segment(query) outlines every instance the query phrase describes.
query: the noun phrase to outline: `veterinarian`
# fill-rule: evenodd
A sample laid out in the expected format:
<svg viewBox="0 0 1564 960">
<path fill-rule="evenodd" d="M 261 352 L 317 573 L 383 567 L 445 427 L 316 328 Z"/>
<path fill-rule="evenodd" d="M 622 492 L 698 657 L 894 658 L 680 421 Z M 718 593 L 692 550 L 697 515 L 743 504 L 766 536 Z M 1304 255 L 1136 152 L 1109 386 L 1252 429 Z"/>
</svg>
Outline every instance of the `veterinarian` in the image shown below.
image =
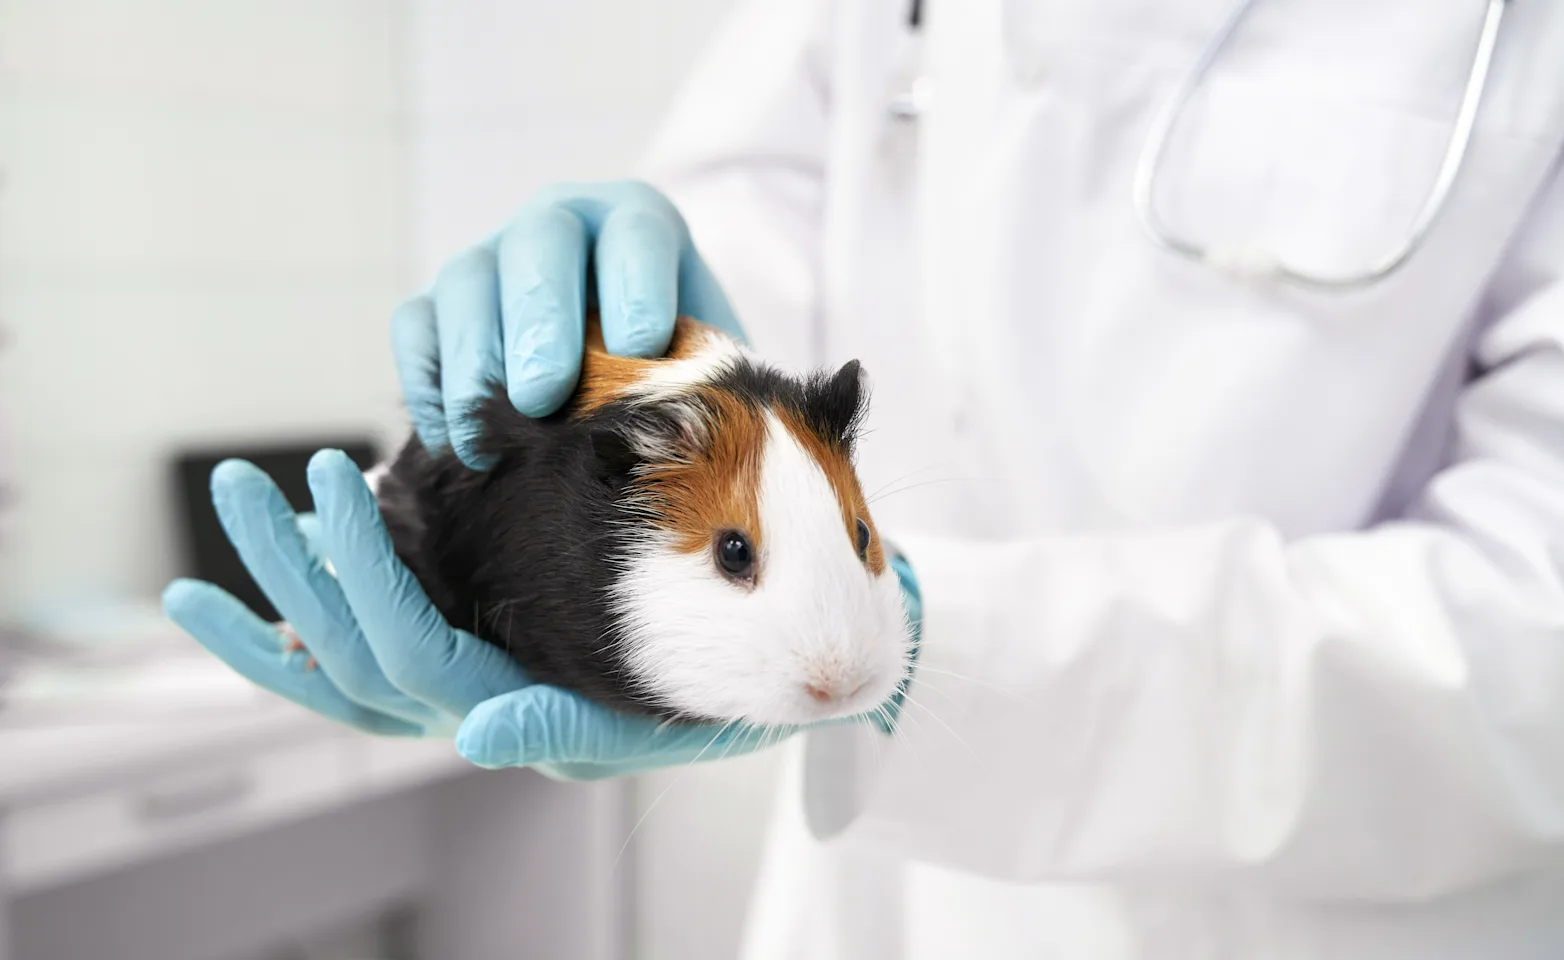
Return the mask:
<svg viewBox="0 0 1564 960">
<path fill-rule="evenodd" d="M 525 414 L 545 415 L 566 399 L 578 370 L 584 302 L 594 284 L 611 350 L 658 354 L 678 310 L 745 333 L 756 350 L 787 362 L 863 360 L 876 392 L 861 465 L 880 527 L 910 560 L 909 604 L 921 621 L 922 649 L 897 736 L 854 725 L 792 737 L 786 791 L 751 919 L 748 958 L 830 958 L 1539 958 L 1564 956 L 1564 6 L 1539 0 L 1004 0 L 920 3 L 743 2 L 694 71 L 638 183 L 551 187 L 395 315 L 392 328 L 420 435 L 472 457 L 465 405 L 494 377 Z M 447 735 L 477 764 L 539 766 L 557 777 L 611 776 L 693 759 L 710 731 L 657 730 L 549 688 L 492 689 L 480 642 L 441 623 L 392 556 L 363 481 L 344 459 L 322 456 L 312 472 L 329 575 L 284 512 L 234 535 L 258 580 L 271 586 L 322 669 L 279 661 L 276 632 L 214 591 L 183 583 L 169 592 L 169 611 L 221 656 L 273 690 L 368 730 Z M 264 485 L 218 496 L 264 502 Z M 438 362 L 440 391 L 416 387 Z"/>
</svg>

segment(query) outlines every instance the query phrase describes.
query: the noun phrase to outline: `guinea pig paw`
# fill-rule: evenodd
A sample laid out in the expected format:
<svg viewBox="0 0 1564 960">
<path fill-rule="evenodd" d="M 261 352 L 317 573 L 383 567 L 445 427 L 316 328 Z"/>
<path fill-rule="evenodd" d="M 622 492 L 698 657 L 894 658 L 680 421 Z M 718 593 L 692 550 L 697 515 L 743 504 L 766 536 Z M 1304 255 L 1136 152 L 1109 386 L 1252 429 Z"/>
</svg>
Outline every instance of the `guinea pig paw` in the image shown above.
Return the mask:
<svg viewBox="0 0 1564 960">
<path fill-rule="evenodd" d="M 300 652 L 307 654 L 307 649 L 302 640 L 290 625 L 285 622 L 280 622 L 275 626 L 279 636 L 283 642 L 282 651 L 286 660 L 294 660 L 293 655 Z M 313 671 L 318 665 L 317 661 L 311 656 L 307 656 L 303 668 L 305 672 Z"/>
</svg>

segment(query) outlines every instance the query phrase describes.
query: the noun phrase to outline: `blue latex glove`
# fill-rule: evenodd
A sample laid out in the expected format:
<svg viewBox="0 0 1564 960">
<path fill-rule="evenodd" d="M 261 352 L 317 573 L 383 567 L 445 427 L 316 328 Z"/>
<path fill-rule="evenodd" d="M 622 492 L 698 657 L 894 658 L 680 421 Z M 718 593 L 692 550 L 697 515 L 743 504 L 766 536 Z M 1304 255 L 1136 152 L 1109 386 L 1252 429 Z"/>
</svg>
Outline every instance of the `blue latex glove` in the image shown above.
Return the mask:
<svg viewBox="0 0 1564 960">
<path fill-rule="evenodd" d="M 485 767 L 533 766 L 558 779 L 594 779 L 748 752 L 778 742 L 796 731 L 789 728 L 746 729 L 705 724 L 671 724 L 616 713 L 559 688 L 533 683 L 507 654 L 444 621 L 394 551 L 372 495 L 355 465 L 340 451 L 322 451 L 310 463 L 309 478 L 319 517 L 295 514 L 271 479 L 250 463 L 229 460 L 213 471 L 213 499 L 225 529 L 255 579 L 309 651 L 286 652 L 286 636 L 218 587 L 198 581 L 176 580 L 163 594 L 167 614 L 207 648 L 253 682 L 322 715 L 368 732 L 395 735 L 456 736 L 457 749 L 468 760 Z M 921 601 L 907 561 L 893 556 L 915 628 L 921 620 Z M 902 703 L 900 690 L 884 712 L 870 717 L 887 731 Z"/>
<path fill-rule="evenodd" d="M 672 203 L 655 189 L 637 182 L 553 186 L 538 193 L 497 236 L 453 260 L 440 272 L 431 292 L 403 304 L 392 317 L 393 346 L 404 395 L 418 434 L 428 449 L 438 451 L 452 444 L 459 458 L 476 469 L 486 466 L 472 450 L 476 439 L 468 413 L 494 383 L 503 383 L 513 404 L 526 416 L 541 417 L 557 410 L 573 392 L 579 375 L 584 338 L 588 261 L 592 262 L 605 345 L 611 353 L 636 356 L 661 356 L 670 342 L 677 314 L 688 315 L 742 338 L 743 333 L 721 288 L 694 248 L 687 227 Z"/>
</svg>

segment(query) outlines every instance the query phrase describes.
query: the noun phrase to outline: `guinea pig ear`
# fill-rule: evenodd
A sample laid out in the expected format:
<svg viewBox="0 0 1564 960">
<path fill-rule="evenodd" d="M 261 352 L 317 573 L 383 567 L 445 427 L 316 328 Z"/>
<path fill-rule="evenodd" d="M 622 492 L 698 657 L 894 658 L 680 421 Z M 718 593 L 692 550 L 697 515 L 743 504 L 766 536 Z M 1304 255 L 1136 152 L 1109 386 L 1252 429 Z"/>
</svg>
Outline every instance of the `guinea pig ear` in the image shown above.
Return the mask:
<svg viewBox="0 0 1564 960">
<path fill-rule="evenodd" d="M 614 477 L 628 475 L 642 460 L 636 451 L 630 437 L 622 427 L 604 426 L 593 430 L 588 434 L 594 456 L 604 474 Z"/>
<path fill-rule="evenodd" d="M 706 419 L 695 404 L 674 400 L 639 406 L 629 413 L 598 425 L 590 433 L 594 455 L 608 472 L 627 473 L 642 465 L 683 461 L 695 456 L 707 441 Z"/>
<path fill-rule="evenodd" d="M 817 379 L 809 393 L 810 417 L 823 436 L 849 449 L 853 446 L 867 410 L 868 396 L 865 374 L 858 360 L 851 360 L 833 374 Z"/>
</svg>

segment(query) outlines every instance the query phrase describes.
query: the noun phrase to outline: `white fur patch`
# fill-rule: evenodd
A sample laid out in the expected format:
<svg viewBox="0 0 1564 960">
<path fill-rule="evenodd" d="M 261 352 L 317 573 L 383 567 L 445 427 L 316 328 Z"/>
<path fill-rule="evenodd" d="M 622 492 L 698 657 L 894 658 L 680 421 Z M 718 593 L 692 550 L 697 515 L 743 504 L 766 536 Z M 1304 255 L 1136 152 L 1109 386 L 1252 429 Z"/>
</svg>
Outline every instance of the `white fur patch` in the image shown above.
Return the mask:
<svg viewBox="0 0 1564 960">
<path fill-rule="evenodd" d="M 876 577 L 859 558 L 826 474 L 769 411 L 758 504 L 761 525 L 756 584 L 750 589 L 732 582 L 717 569 L 712 551 L 681 553 L 662 535 L 646 541 L 629 557 L 613 598 L 627 629 L 624 658 L 644 689 L 665 704 L 688 713 L 720 720 L 738 719 L 761 725 L 806 723 L 871 711 L 892 696 L 909 656 L 910 637 L 897 579 L 889 565 Z M 809 686 L 837 694 L 827 702 L 810 695 Z"/>
<path fill-rule="evenodd" d="M 646 374 L 634 384 L 623 391 L 623 397 L 651 402 L 673 399 L 685 394 L 692 385 L 712 380 L 734 361 L 748 355 L 743 347 L 734 339 L 713 329 L 701 327 L 692 336 L 701 338 L 695 345 L 692 355 L 678 359 L 667 359 L 648 365 Z"/>
</svg>

